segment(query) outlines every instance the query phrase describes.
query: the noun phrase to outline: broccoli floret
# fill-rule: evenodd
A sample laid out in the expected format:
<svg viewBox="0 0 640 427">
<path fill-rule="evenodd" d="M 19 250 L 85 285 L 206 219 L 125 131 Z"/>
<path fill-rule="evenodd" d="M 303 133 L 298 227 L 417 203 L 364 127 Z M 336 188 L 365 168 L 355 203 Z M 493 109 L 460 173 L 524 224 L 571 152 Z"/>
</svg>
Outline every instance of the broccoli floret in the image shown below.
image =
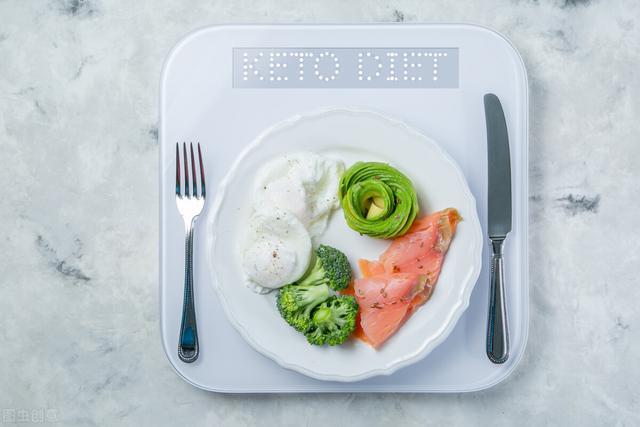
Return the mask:
<svg viewBox="0 0 640 427">
<path fill-rule="evenodd" d="M 347 340 L 355 328 L 357 312 L 359 308 L 355 298 L 352 296 L 333 296 L 321 304 L 314 310 L 312 320 L 312 325 L 305 335 L 309 343 L 315 345 L 320 345 L 327 344 L 331 346 L 341 344 Z"/>
<path fill-rule="evenodd" d="M 327 343 L 334 345 L 343 342 L 353 330 L 358 306 L 353 297 L 331 297 L 331 289 L 338 290 L 345 289 L 349 284 L 352 273 L 347 257 L 337 249 L 325 245 L 321 245 L 316 251 L 316 261 L 310 272 L 299 281 L 287 285 L 280 289 L 277 301 L 278 310 L 287 323 L 300 332 L 312 334 L 314 343 L 321 344 Z M 350 327 L 348 318 L 349 308 L 353 311 L 353 305 L 355 309 Z M 342 328 L 346 331 L 346 335 L 342 338 L 337 330 Z M 330 326 L 328 322 L 333 322 L 334 326 Z M 316 309 L 321 304 L 322 310 Z M 323 339 L 320 335 L 327 335 Z M 312 338 L 307 337 L 310 343 Z"/>
<path fill-rule="evenodd" d="M 330 290 L 328 286 L 323 284 L 317 285 L 307 285 L 294 283 L 285 286 L 280 289 L 277 301 L 277 307 L 281 315 L 287 323 L 300 332 L 306 332 L 311 326 L 312 310 L 318 305 L 330 297 Z"/>
<path fill-rule="evenodd" d="M 351 280 L 352 274 L 351 267 L 345 254 L 335 248 L 325 245 L 320 245 L 316 252 L 316 261 L 314 266 L 310 273 L 299 282 L 300 285 L 310 285 L 327 284 L 331 289 L 338 291 L 347 288 Z"/>
</svg>

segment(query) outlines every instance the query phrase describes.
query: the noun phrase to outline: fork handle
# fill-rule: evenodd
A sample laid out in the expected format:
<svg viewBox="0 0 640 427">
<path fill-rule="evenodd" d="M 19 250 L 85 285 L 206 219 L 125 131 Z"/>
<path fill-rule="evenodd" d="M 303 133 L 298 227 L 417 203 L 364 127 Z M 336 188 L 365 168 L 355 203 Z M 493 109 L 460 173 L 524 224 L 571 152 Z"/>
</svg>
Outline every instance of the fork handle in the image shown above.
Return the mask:
<svg viewBox="0 0 640 427">
<path fill-rule="evenodd" d="M 180 359 L 186 363 L 192 363 L 199 357 L 199 350 L 197 330 L 194 300 L 193 277 L 193 234 L 194 219 L 190 224 L 186 225 L 185 248 L 185 270 L 184 293 L 182 317 L 178 347 L 178 354 Z"/>
</svg>

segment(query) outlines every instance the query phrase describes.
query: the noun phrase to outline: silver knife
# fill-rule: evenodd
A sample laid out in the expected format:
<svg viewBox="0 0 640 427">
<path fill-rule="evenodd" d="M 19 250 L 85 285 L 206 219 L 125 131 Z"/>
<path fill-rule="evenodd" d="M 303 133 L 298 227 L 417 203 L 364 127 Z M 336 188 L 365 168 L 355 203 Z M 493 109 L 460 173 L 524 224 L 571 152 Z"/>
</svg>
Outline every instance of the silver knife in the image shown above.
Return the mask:
<svg viewBox="0 0 640 427">
<path fill-rule="evenodd" d="M 511 175 L 509 142 L 505 117 L 500 101 L 495 94 L 485 94 L 484 99 L 487 137 L 488 157 L 488 233 L 492 249 L 490 288 L 486 351 L 488 357 L 493 363 L 500 364 L 506 362 L 509 356 L 509 338 L 505 296 L 503 244 L 512 227 L 511 182 Z"/>
</svg>

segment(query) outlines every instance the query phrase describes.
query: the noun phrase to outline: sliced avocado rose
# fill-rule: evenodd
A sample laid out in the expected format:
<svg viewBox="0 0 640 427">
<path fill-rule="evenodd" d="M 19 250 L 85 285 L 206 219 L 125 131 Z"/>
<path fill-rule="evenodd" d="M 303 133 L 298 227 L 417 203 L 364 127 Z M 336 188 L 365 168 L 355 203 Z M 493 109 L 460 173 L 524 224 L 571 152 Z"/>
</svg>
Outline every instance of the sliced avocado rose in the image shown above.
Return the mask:
<svg viewBox="0 0 640 427">
<path fill-rule="evenodd" d="M 416 193 L 412 183 L 404 174 L 387 164 L 376 162 L 358 162 L 349 168 L 342 177 L 339 188 L 339 196 L 346 221 L 350 228 L 362 234 L 378 238 L 390 239 L 405 234 L 412 224 L 419 211 Z"/>
</svg>

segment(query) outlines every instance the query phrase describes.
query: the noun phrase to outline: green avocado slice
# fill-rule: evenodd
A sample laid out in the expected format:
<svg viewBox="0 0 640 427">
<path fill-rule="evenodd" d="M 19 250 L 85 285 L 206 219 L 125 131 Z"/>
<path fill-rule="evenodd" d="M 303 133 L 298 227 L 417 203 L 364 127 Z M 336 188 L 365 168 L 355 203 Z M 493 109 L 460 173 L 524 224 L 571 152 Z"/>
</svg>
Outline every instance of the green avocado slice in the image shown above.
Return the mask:
<svg viewBox="0 0 640 427">
<path fill-rule="evenodd" d="M 387 239 L 397 237 L 406 233 L 416 217 L 419 211 L 417 196 L 412 182 L 402 173 L 388 164 L 377 162 L 358 162 L 347 169 L 341 179 L 339 190 L 339 195 L 345 218 L 349 227 L 362 234 L 374 237 Z"/>
</svg>

